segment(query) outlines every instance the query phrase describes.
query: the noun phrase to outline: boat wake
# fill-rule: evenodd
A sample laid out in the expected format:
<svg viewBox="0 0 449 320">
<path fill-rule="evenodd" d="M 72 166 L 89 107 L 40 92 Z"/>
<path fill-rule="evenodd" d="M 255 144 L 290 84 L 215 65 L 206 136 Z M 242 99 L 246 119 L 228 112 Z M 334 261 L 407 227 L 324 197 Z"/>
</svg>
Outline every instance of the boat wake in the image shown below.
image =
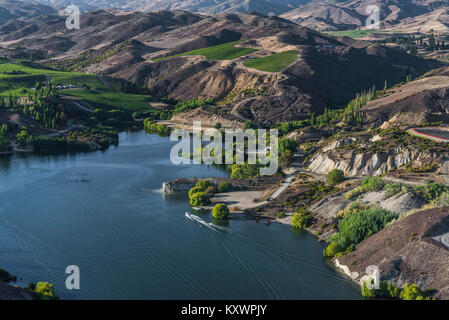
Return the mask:
<svg viewBox="0 0 449 320">
<path fill-rule="evenodd" d="M 186 212 L 185 215 L 189 220 L 195 221 L 201 225 L 202 225 L 208 228 L 217 232 L 220 230 L 227 231 L 232 231 L 231 229 L 226 227 L 218 226 L 212 223 L 206 221 L 195 215 Z"/>
</svg>

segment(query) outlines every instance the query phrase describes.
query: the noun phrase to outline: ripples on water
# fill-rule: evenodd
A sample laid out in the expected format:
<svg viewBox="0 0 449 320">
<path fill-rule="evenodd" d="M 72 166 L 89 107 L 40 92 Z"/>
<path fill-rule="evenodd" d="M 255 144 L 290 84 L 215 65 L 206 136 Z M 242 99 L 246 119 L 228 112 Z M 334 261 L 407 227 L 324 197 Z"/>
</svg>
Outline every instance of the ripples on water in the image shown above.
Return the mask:
<svg viewBox="0 0 449 320">
<path fill-rule="evenodd" d="M 57 293 L 63 298 L 72 299 L 359 299 L 360 293 L 356 286 L 336 272 L 322 257 L 323 246 L 307 233 L 293 232 L 288 226 L 273 224 L 268 227 L 261 223 L 240 221 L 232 221 L 222 226 L 210 226 L 210 216 L 206 214 L 199 215 L 205 224 L 187 219 L 188 203 L 185 196 L 164 197 L 158 190 L 163 182 L 179 177 L 226 176 L 226 173 L 216 168 L 203 166 L 174 166 L 169 163 L 170 143 L 168 139 L 141 133 L 122 134 L 120 146 L 103 152 L 76 155 L 13 157 L 0 159 L 0 266 L 23 278 L 20 285 L 43 280 L 55 283 Z M 73 264 L 79 266 L 81 271 L 81 291 L 69 291 L 65 289 L 65 267 Z"/>
</svg>

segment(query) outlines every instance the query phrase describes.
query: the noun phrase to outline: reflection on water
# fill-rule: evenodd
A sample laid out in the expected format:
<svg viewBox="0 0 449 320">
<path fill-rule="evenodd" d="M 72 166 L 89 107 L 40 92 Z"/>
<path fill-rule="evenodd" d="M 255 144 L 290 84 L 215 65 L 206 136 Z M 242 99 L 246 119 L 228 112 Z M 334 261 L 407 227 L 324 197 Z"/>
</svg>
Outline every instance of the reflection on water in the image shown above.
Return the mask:
<svg viewBox="0 0 449 320">
<path fill-rule="evenodd" d="M 275 224 L 268 227 L 254 221 L 232 221 L 215 224 L 208 213 L 194 213 L 205 223 L 188 219 L 185 214 L 190 209 L 185 195 L 165 196 L 159 191 L 163 182 L 182 177 L 227 176 L 224 171 L 205 165 L 175 166 L 169 162 L 171 143 L 169 139 L 142 133 L 122 133 L 120 146 L 104 152 L 50 156 L 18 155 L 0 158 L 0 266 L 23 278 L 21 285 L 40 280 L 50 281 L 55 284 L 57 293 L 63 298 L 72 299 L 317 299 L 358 299 L 360 295 L 358 288 L 328 265 L 322 256 L 323 246 L 307 233 L 293 231 L 287 226 Z M 69 291 L 65 289 L 65 268 L 69 265 L 78 265 L 81 272 L 81 291 Z"/>
</svg>

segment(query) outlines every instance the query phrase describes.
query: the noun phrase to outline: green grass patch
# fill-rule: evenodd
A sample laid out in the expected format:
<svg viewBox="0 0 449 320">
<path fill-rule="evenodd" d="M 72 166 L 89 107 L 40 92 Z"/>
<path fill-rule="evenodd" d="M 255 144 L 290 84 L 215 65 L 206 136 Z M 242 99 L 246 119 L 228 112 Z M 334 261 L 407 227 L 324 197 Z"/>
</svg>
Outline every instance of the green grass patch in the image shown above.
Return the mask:
<svg viewBox="0 0 449 320">
<path fill-rule="evenodd" d="M 298 56 L 298 51 L 294 50 L 289 50 L 291 51 L 287 51 L 260 58 L 243 63 L 247 67 L 252 68 L 263 71 L 270 72 L 277 72 L 281 71 L 296 60 Z"/>
<path fill-rule="evenodd" d="M 61 90 L 61 94 L 72 96 L 76 97 L 87 102 L 91 104 L 95 107 L 97 105 L 116 108 L 125 109 L 134 112 L 143 112 L 152 110 L 149 104 L 150 100 L 149 96 L 143 95 L 131 94 L 119 92 L 105 91 L 83 90 L 74 89 L 76 90 Z"/>
<path fill-rule="evenodd" d="M 44 82 L 47 80 L 47 76 L 51 77 L 51 83 L 54 85 L 75 85 L 79 87 L 86 85 L 95 90 L 108 90 L 104 83 L 102 83 L 97 75 L 74 72 L 67 72 L 36 68 L 20 63 L 16 64 L 7 62 L 9 63 L 0 63 L 0 87 L 1 95 L 9 95 L 10 92 L 14 95 L 24 87 L 27 88 L 34 87 L 37 81 Z"/>
<path fill-rule="evenodd" d="M 242 41 L 235 41 L 210 47 L 204 48 L 199 49 L 176 55 L 154 59 L 154 61 L 159 61 L 181 56 L 185 56 L 200 55 L 204 57 L 209 60 L 230 60 L 246 55 L 256 52 L 257 50 L 252 48 L 236 47 L 235 45 Z"/>
<path fill-rule="evenodd" d="M 0 96 L 4 96 L 9 97 L 7 96 L 20 97 L 28 97 L 29 94 L 34 92 L 27 88 L 21 87 L 23 88 L 17 88 L 6 90 L 5 90 L 2 88 L 0 88 Z"/>
<path fill-rule="evenodd" d="M 382 34 L 386 33 L 385 31 L 377 30 L 360 30 L 356 29 L 354 30 L 334 31 L 324 32 L 324 33 L 332 36 L 339 37 L 344 36 L 356 39 L 364 37 L 370 34 Z"/>
<path fill-rule="evenodd" d="M 83 75 L 87 74 L 79 73 L 66 72 L 44 69 L 40 69 L 27 66 L 19 64 L 9 63 L 2 63 L 0 66 L 0 79 L 11 78 L 23 77 L 40 75 L 59 76 L 66 76 Z"/>
</svg>

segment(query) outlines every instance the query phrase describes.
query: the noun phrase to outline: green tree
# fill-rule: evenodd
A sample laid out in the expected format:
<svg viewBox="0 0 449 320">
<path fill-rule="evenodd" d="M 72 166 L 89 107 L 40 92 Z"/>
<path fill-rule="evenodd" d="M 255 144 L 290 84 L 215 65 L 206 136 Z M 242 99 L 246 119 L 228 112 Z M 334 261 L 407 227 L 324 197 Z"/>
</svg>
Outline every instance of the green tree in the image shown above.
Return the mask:
<svg viewBox="0 0 449 320">
<path fill-rule="evenodd" d="M 338 242 L 343 250 L 355 245 L 372 235 L 383 229 L 388 223 L 396 217 L 394 214 L 386 210 L 378 208 L 379 209 L 375 209 L 360 211 L 359 213 L 347 216 L 339 222 L 338 228 L 339 232 L 330 237 L 330 242 Z"/>
<path fill-rule="evenodd" d="M 344 181 L 345 179 L 344 172 L 341 170 L 337 169 L 333 169 L 327 174 L 327 178 L 326 179 L 328 184 L 332 186 L 334 186 Z"/>
<path fill-rule="evenodd" d="M 211 195 L 203 191 L 200 192 L 194 193 L 190 199 L 190 205 L 193 207 L 197 207 L 201 206 L 208 205 L 211 203 L 210 196 Z"/>
<path fill-rule="evenodd" d="M 279 155 L 282 156 L 288 149 L 292 154 L 297 151 L 298 145 L 298 144 L 295 139 L 289 138 L 284 138 L 279 141 Z"/>
<path fill-rule="evenodd" d="M 406 284 L 400 294 L 400 298 L 404 300 L 423 300 L 423 292 L 422 292 L 417 284 Z"/>
<path fill-rule="evenodd" d="M 32 142 L 32 137 L 27 130 L 23 129 L 18 133 L 16 138 L 19 146 L 22 147 L 24 147 Z"/>
<path fill-rule="evenodd" d="M 217 192 L 220 193 L 230 192 L 232 189 L 233 188 L 231 183 L 227 181 L 226 181 L 219 183 L 217 187 Z"/>
<path fill-rule="evenodd" d="M 231 177 L 233 179 L 247 179 L 255 177 L 259 175 L 259 165 L 247 164 L 236 164 L 232 166 L 232 170 Z"/>
<path fill-rule="evenodd" d="M 194 187 L 190 189 L 189 193 L 188 194 L 190 199 L 193 195 L 193 194 L 204 191 L 202 188 L 196 187 Z"/>
<path fill-rule="evenodd" d="M 212 211 L 212 214 L 214 218 L 222 220 L 228 218 L 230 211 L 227 205 L 223 204 L 219 204 L 215 205 Z"/>
<path fill-rule="evenodd" d="M 337 242 L 331 242 L 326 248 L 324 252 L 324 254 L 326 257 L 330 257 L 330 258 L 335 256 L 339 253 L 344 251 L 344 250 L 341 245 Z"/>
<path fill-rule="evenodd" d="M 54 291 L 54 289 L 53 284 L 46 282 L 38 282 L 35 287 L 35 293 L 42 299 L 55 299 L 56 297 Z"/>
<path fill-rule="evenodd" d="M 311 218 L 310 213 L 305 209 L 306 208 L 296 209 L 296 213 L 293 214 L 292 221 L 292 226 L 295 228 L 301 229 L 306 228 Z"/>
<path fill-rule="evenodd" d="M 377 295 L 376 289 L 369 288 L 366 281 L 364 281 L 362 287 L 362 293 L 361 291 L 362 297 L 367 298 L 375 298 Z M 375 280 L 370 280 L 373 281 Z"/>
<path fill-rule="evenodd" d="M 282 168 L 286 168 L 290 167 L 293 162 L 294 158 L 294 157 L 291 151 L 290 150 L 286 150 L 279 158 L 279 163 Z"/>
<path fill-rule="evenodd" d="M 203 191 L 211 195 L 215 194 L 217 190 L 216 190 L 215 186 L 210 186 L 208 187 Z"/>
<path fill-rule="evenodd" d="M 211 182 L 208 180 L 201 180 L 197 182 L 196 185 L 197 188 L 201 188 L 203 191 L 207 189 L 209 187 L 213 186 Z"/>
</svg>

